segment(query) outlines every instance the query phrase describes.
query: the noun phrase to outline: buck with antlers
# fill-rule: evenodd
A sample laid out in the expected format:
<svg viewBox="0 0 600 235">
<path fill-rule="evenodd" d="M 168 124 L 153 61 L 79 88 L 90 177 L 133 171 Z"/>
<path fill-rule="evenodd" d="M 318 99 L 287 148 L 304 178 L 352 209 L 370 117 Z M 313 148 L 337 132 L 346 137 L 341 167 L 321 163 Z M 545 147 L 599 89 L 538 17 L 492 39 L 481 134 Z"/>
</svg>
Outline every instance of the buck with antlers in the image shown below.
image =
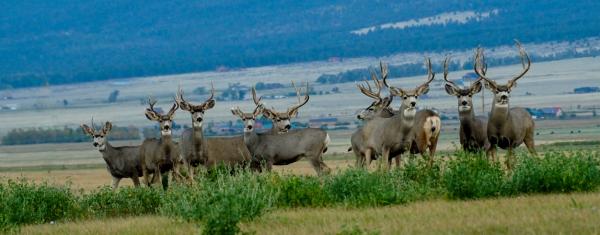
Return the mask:
<svg viewBox="0 0 600 235">
<path fill-rule="evenodd" d="M 438 114 L 431 110 L 425 109 L 417 112 L 414 119 L 413 129 L 411 132 L 413 136 L 413 141 L 411 145 L 411 153 L 415 154 L 419 153 L 425 157 L 425 153 L 429 150 L 429 163 L 432 164 L 441 127 L 441 120 Z M 368 85 L 357 85 L 360 91 L 367 96 L 375 100 L 371 105 L 362 111 L 356 118 L 367 121 L 371 120 L 376 117 L 385 118 L 391 117 L 400 113 L 399 111 L 395 111 L 389 106 L 393 100 L 393 96 L 381 97 L 381 90 L 384 85 L 377 77 L 377 76 L 372 70 L 371 76 L 377 90 L 373 90 L 367 81 L 364 82 Z M 365 162 L 365 144 L 362 138 L 369 129 L 360 128 L 351 136 L 351 141 L 352 145 L 351 150 L 353 150 L 357 158 L 357 166 L 364 166 Z M 387 79 L 388 73 L 387 66 L 380 62 L 380 68 L 383 79 Z M 375 154 L 372 159 L 376 158 Z"/>
<path fill-rule="evenodd" d="M 174 103 L 170 110 L 165 114 L 159 113 L 153 108 L 157 101 L 152 99 L 148 99 L 149 107 L 145 110 L 145 115 L 149 120 L 158 122 L 160 127 L 160 133 L 161 135 L 159 139 L 153 138 L 145 139 L 140 147 L 140 158 L 143 176 L 145 181 L 148 186 L 158 182 L 159 176 L 162 174 L 172 170 L 174 171 L 174 176 L 181 178 L 181 175 L 179 174 L 177 164 L 179 164 L 180 158 L 178 145 L 172 139 L 172 124 L 175 112 L 178 108 L 178 104 Z M 163 181 L 163 188 L 167 188 L 167 182 Z M 153 175 L 151 180 L 149 180 L 149 174 Z"/>
<path fill-rule="evenodd" d="M 381 64 L 383 83 L 389 90 L 392 96 L 396 96 L 401 98 L 402 102 L 398 113 L 390 117 L 375 117 L 363 126 L 362 138 L 364 143 L 364 153 L 366 164 L 369 164 L 373 157 L 377 155 L 381 155 L 383 159 L 382 163 L 387 169 L 392 158 L 395 158 L 396 166 L 400 166 L 400 158 L 403 153 L 410 150 L 412 143 L 415 139 L 413 129 L 417 112 L 416 107 L 417 101 L 419 96 L 427 93 L 429 89 L 429 84 L 433 81 L 434 77 L 431 67 L 431 62 L 427 58 L 426 63 L 428 70 L 428 76 L 426 82 L 411 90 L 407 90 L 391 86 L 387 82 L 387 66 Z"/>
<path fill-rule="evenodd" d="M 288 131 L 284 133 L 274 133 L 270 132 L 264 133 L 256 133 L 254 126 L 255 120 L 260 114 L 264 113 L 259 97 L 255 102 L 259 104 L 252 113 L 245 113 L 241 111 L 239 107 L 232 108 L 233 115 L 238 116 L 244 123 L 244 141 L 254 161 L 260 162 L 266 166 L 267 170 L 271 169 L 272 165 L 287 165 L 295 162 L 303 158 L 307 158 L 315 170 L 319 175 L 329 173 L 330 169 L 323 161 L 322 157 L 330 141 L 329 135 L 325 131 L 315 128 L 310 128 Z"/>
<path fill-rule="evenodd" d="M 180 87 L 177 94 L 176 101 L 181 109 L 190 112 L 192 117 L 192 127 L 183 131 L 181 138 L 181 154 L 184 162 L 187 167 L 189 180 L 193 180 L 194 176 L 194 169 L 201 164 L 208 167 L 212 167 L 218 164 L 226 164 L 231 166 L 240 165 L 244 165 L 250 161 L 250 155 L 245 145 L 241 136 L 233 137 L 221 137 L 205 138 L 202 129 L 205 111 L 214 107 L 215 103 L 214 96 L 214 89 L 211 82 L 211 96 L 205 101 L 198 105 L 191 104 L 184 99 L 183 95 L 183 91 Z"/>
<path fill-rule="evenodd" d="M 481 91 L 482 85 L 482 78 L 480 77 L 468 87 L 462 88 L 452 81 L 448 79 L 448 64 L 450 59 L 446 58 L 444 62 L 444 80 L 446 81 L 445 90 L 449 95 L 457 97 L 458 103 L 458 110 L 460 123 L 459 138 L 461 145 L 464 151 L 472 152 L 483 151 L 487 151 L 490 149 L 490 145 L 487 135 L 487 118 L 483 116 L 475 116 L 474 111 L 474 107 L 472 97 Z M 484 76 L 487 70 L 485 64 L 481 71 Z"/>
<path fill-rule="evenodd" d="M 522 72 L 511 79 L 505 84 L 499 84 L 486 76 L 484 57 L 482 48 L 477 48 L 474 70 L 478 76 L 485 80 L 486 84 L 486 88 L 490 89 L 494 94 L 492 107 L 490 116 L 488 121 L 487 130 L 488 139 L 491 145 L 490 151 L 494 160 L 497 146 L 508 151 L 506 159 L 506 164 L 508 169 L 512 169 L 514 162 L 513 149 L 524 143 L 531 154 L 536 155 L 534 144 L 534 122 L 530 114 L 523 108 L 517 107 L 509 108 L 509 101 L 510 93 L 516 85 L 516 81 L 524 76 L 530 68 L 531 64 L 530 58 L 520 43 L 516 41 L 517 48 L 519 49 L 521 61 L 523 68 Z"/>
<path fill-rule="evenodd" d="M 298 104 L 290 106 L 285 112 L 278 112 L 273 108 L 269 109 L 263 106 L 263 116 L 272 121 L 273 125 L 271 131 L 273 133 L 285 133 L 291 129 L 291 118 L 297 116 L 299 108 L 306 104 L 310 98 L 308 94 L 309 90 L 308 81 L 307 84 L 305 96 L 301 99 L 301 89 L 297 88 L 292 80 L 292 85 L 297 95 L 298 100 Z M 262 105 L 257 97 L 255 89 L 252 89 L 253 100 L 256 106 Z"/>
<path fill-rule="evenodd" d="M 107 165 L 107 169 L 112 177 L 112 189 L 115 190 L 119 187 L 119 182 L 124 178 L 131 178 L 136 187 L 140 186 L 139 178 L 142 174 L 141 166 L 139 156 L 139 146 L 129 146 L 113 147 L 109 142 L 107 138 L 108 134 L 112 128 L 112 124 L 107 121 L 102 129 L 97 131 L 92 118 L 91 128 L 85 124 L 80 125 L 85 133 L 86 134 L 93 138 L 93 146 L 98 149 Z"/>
</svg>

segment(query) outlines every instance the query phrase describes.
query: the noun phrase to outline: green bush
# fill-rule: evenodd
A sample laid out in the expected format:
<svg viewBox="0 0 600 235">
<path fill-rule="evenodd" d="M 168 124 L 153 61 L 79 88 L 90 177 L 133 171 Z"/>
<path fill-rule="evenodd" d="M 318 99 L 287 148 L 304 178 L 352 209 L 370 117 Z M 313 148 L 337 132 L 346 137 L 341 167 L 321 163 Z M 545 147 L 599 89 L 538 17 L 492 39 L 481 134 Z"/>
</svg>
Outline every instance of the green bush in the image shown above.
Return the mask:
<svg viewBox="0 0 600 235">
<path fill-rule="evenodd" d="M 292 176 L 278 177 L 279 181 L 275 184 L 279 187 L 279 196 L 277 199 L 277 206 L 282 207 L 320 207 L 325 206 L 330 203 L 329 200 L 330 199 L 323 189 L 321 180 L 317 177 L 305 176 Z"/>
<path fill-rule="evenodd" d="M 141 188 L 121 187 L 120 189 L 113 192 L 111 188 L 107 187 L 103 187 L 96 191 L 83 195 L 80 201 L 80 206 L 84 209 L 87 216 L 100 217 L 104 217 L 127 216 L 134 215 L 155 214 L 162 203 L 162 190 L 153 188 Z"/>
<path fill-rule="evenodd" d="M 244 220 L 250 220 L 263 214 L 266 209 L 271 208 L 277 195 L 275 190 L 269 182 L 271 178 L 270 174 L 265 174 L 261 175 L 253 174 L 248 171 L 242 171 L 232 176 L 227 173 L 220 174 L 213 180 L 202 180 L 197 182 L 198 184 L 192 187 L 173 186 L 166 194 L 162 209 L 163 213 L 170 216 L 192 221 L 204 221 L 203 234 L 234 234 L 240 231 L 238 223 Z"/>
<path fill-rule="evenodd" d="M 12 227 L 26 224 L 45 223 L 78 215 L 78 211 L 76 205 L 76 197 L 73 195 L 68 187 L 62 187 L 50 186 L 46 183 L 37 185 L 23 180 L 15 181 L 10 180 L 5 184 L 0 184 L 0 222 L 1 230 L 6 230 Z"/>
<path fill-rule="evenodd" d="M 519 160 L 510 182 L 514 191 L 521 193 L 538 193 L 561 192 L 586 191 L 590 191 L 600 186 L 600 166 L 597 153 L 589 152 L 572 152 L 570 156 L 565 156 L 565 154 L 560 152 L 548 152 L 542 157 L 533 157 L 525 155 L 519 156 Z"/>
<path fill-rule="evenodd" d="M 444 174 L 443 179 L 444 185 L 449 197 L 455 199 L 469 199 L 491 197 L 502 195 L 505 190 L 505 179 L 504 172 L 499 164 L 490 162 L 482 154 L 471 154 L 459 152 L 455 155 L 456 159 L 448 162 L 448 168 Z"/>
</svg>

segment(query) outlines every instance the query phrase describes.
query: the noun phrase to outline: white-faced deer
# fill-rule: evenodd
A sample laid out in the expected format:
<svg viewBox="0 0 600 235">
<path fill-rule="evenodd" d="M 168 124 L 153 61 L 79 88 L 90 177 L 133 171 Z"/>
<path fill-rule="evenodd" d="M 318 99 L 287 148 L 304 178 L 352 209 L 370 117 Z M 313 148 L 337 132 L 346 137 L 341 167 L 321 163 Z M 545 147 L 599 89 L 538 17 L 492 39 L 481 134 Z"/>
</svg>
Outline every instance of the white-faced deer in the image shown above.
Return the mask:
<svg viewBox="0 0 600 235">
<path fill-rule="evenodd" d="M 462 88 L 452 81 L 448 79 L 448 64 L 450 59 L 446 58 L 444 62 L 444 80 L 446 81 L 445 90 L 449 95 L 457 97 L 458 103 L 458 110 L 460 123 L 459 136 L 460 142 L 463 150 L 469 152 L 488 151 L 490 147 L 487 135 L 487 117 L 483 116 L 475 116 L 474 111 L 473 96 L 481 91 L 482 85 L 482 77 L 479 78 L 468 87 Z M 481 70 L 484 75 L 488 69 L 484 66 Z"/>
<path fill-rule="evenodd" d="M 491 113 L 488 121 L 487 130 L 488 139 L 491 145 L 490 150 L 493 159 L 495 157 L 497 146 L 508 151 L 506 159 L 506 164 L 508 169 L 512 169 L 514 162 L 513 149 L 524 143 L 531 154 L 536 155 L 534 143 L 534 122 L 530 114 L 523 108 L 518 107 L 510 108 L 509 103 L 510 92 L 516 85 L 516 81 L 524 76 L 530 68 L 531 64 L 530 58 L 519 42 L 515 41 L 519 50 L 523 69 L 520 73 L 512 78 L 505 84 L 499 84 L 494 80 L 487 78 L 484 70 L 485 66 L 484 57 L 482 48 L 477 49 L 474 69 L 478 76 L 486 81 L 486 88 L 490 89 L 494 95 Z"/>
<path fill-rule="evenodd" d="M 377 117 L 366 123 L 363 128 L 366 130 L 363 139 L 366 143 L 364 154 L 365 156 L 367 166 L 374 155 L 381 155 L 383 159 L 382 163 L 387 169 L 390 164 L 392 158 L 395 158 L 397 167 L 400 165 L 400 158 L 403 153 L 410 150 L 410 147 L 415 138 L 412 132 L 415 121 L 417 100 L 419 96 L 427 93 L 429 89 L 429 83 L 433 82 L 434 76 L 431 67 L 431 62 L 427 58 L 426 63 L 428 70 L 428 76 L 426 82 L 411 90 L 406 90 L 391 86 L 387 82 L 387 66 L 381 64 L 382 72 L 383 82 L 393 96 L 401 97 L 402 101 L 399 111 L 399 113 L 387 118 Z"/>
<path fill-rule="evenodd" d="M 141 166 L 139 156 L 139 146 L 129 146 L 113 147 L 108 140 L 108 134 L 112 128 L 112 124 L 110 122 L 106 122 L 103 128 L 97 131 L 92 118 L 91 128 L 85 124 L 80 125 L 85 133 L 86 134 L 93 138 L 93 146 L 98 149 L 107 165 L 107 169 L 112 177 L 112 189 L 117 190 L 120 181 L 124 178 L 131 178 L 136 187 L 140 186 L 139 178 L 142 174 Z"/>
<path fill-rule="evenodd" d="M 297 88 L 296 87 L 292 80 L 292 85 L 296 92 L 298 99 L 298 104 L 290 106 L 285 112 L 278 112 L 273 108 L 269 109 L 263 106 L 263 115 L 267 118 L 272 121 L 273 125 L 271 132 L 274 133 L 285 133 L 291 129 L 291 118 L 296 116 L 300 107 L 301 107 L 307 103 L 309 99 L 309 87 L 307 82 L 306 92 L 304 98 L 300 98 L 301 89 Z M 253 100 L 256 105 L 261 105 L 258 98 L 257 99 L 256 90 L 253 88 L 252 90 Z"/>
<path fill-rule="evenodd" d="M 153 138 L 145 139 L 140 147 L 140 158 L 143 176 L 145 181 L 148 186 L 158 182 L 159 175 L 174 170 L 174 176 L 181 177 L 179 174 L 177 165 L 180 160 L 179 147 L 172 139 L 172 124 L 175 112 L 178 108 L 178 104 L 175 102 L 167 114 L 160 113 L 154 110 L 154 106 L 157 101 L 149 98 L 149 108 L 146 109 L 145 114 L 148 119 L 159 123 L 161 136 L 159 139 Z M 153 174 L 152 179 L 149 181 L 149 174 Z M 164 181 L 163 183 L 163 188 L 168 188 Z"/>
<path fill-rule="evenodd" d="M 181 152 L 184 162 L 188 169 L 188 174 L 189 180 L 193 180 L 194 176 L 194 169 L 200 164 L 204 165 L 208 167 L 212 167 L 218 164 L 225 164 L 231 166 L 235 166 L 244 165 L 250 161 L 250 155 L 243 141 L 243 136 L 231 137 L 219 137 L 205 138 L 202 129 L 205 111 L 214 107 L 215 103 L 214 96 L 214 86 L 211 90 L 211 96 L 205 101 L 198 105 L 194 105 L 186 101 L 183 96 L 183 91 L 179 89 L 176 100 L 182 110 L 190 112 L 192 117 L 192 127 L 183 131 L 181 138 Z"/>
<path fill-rule="evenodd" d="M 307 158 L 315 170 L 319 175 L 330 173 L 330 168 L 323 162 L 322 155 L 330 141 L 329 135 L 324 130 L 313 128 L 309 128 L 289 131 L 281 134 L 268 132 L 266 133 L 256 133 L 254 125 L 256 119 L 262 112 L 262 105 L 258 105 L 252 113 L 245 113 L 241 111 L 239 107 L 232 108 L 233 115 L 238 116 L 244 123 L 244 141 L 252 156 L 253 161 L 257 161 L 265 165 L 266 169 L 270 170 L 273 165 L 287 165 L 295 162 L 303 158 Z"/>
</svg>

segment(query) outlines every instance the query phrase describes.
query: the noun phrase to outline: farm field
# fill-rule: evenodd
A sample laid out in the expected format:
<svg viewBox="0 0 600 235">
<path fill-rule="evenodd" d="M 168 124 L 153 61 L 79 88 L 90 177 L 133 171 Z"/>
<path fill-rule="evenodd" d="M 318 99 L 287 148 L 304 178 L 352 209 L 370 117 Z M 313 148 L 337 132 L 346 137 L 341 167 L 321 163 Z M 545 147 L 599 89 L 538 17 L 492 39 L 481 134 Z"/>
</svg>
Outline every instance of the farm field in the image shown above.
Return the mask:
<svg viewBox="0 0 600 235">
<path fill-rule="evenodd" d="M 262 234 L 467 234 L 596 234 L 600 232 L 600 193 L 585 193 L 521 196 L 510 198 L 458 201 L 439 200 L 413 203 L 408 205 L 371 208 L 308 208 L 281 210 L 275 211 L 251 222 L 245 222 L 240 225 L 242 231 Z M 22 228 L 21 234 L 187 234 L 198 233 L 202 226 L 193 223 L 179 222 L 165 217 L 143 216 L 60 223 L 53 225 L 35 225 Z"/>
</svg>

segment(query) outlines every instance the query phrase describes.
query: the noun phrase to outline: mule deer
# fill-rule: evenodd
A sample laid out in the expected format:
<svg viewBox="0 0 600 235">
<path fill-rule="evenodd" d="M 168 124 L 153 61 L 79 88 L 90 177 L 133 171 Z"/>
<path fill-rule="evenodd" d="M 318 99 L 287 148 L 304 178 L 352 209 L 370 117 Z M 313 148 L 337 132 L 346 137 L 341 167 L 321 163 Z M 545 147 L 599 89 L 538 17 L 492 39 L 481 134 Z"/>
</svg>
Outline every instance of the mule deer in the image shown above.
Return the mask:
<svg viewBox="0 0 600 235">
<path fill-rule="evenodd" d="M 100 131 L 96 130 L 96 129 L 92 118 L 91 128 L 85 124 L 80 125 L 85 133 L 93 138 L 93 146 L 98 149 L 107 165 L 106 166 L 108 171 L 112 177 L 112 183 L 111 185 L 113 190 L 117 189 L 122 178 L 131 178 L 136 187 L 140 186 L 139 178 L 142 174 L 141 166 L 139 156 L 139 146 L 128 146 L 114 147 L 109 143 L 107 135 L 112 130 L 112 124 L 107 121 Z"/>
<path fill-rule="evenodd" d="M 253 161 L 265 162 L 267 171 L 271 169 L 273 165 L 287 165 L 295 162 L 303 158 L 307 158 L 319 176 L 330 172 L 330 168 L 323 162 L 322 155 L 330 141 L 329 135 L 324 131 L 320 129 L 312 128 L 293 130 L 283 133 L 256 133 L 254 126 L 256 118 L 263 112 L 262 105 L 258 105 L 252 113 L 245 113 L 241 111 L 239 107 L 231 109 L 233 115 L 238 116 L 244 123 L 244 141 L 252 156 Z"/>
<path fill-rule="evenodd" d="M 459 132 L 459 139 L 463 150 L 469 152 L 488 151 L 490 147 L 487 135 L 487 118 L 484 116 L 475 116 L 474 111 L 474 107 L 472 97 L 481 91 L 482 85 L 482 78 L 480 77 L 468 87 L 462 88 L 452 81 L 448 79 L 448 64 L 450 59 L 446 58 L 444 62 L 444 80 L 446 81 L 445 90 L 449 95 L 457 97 L 458 103 L 458 109 L 460 125 Z M 484 64 L 482 71 L 482 75 L 486 73 L 487 69 Z"/>
<path fill-rule="evenodd" d="M 174 171 L 174 176 L 181 178 L 176 164 L 179 164 L 180 158 L 178 146 L 172 139 L 172 122 L 175 112 L 178 108 L 177 102 L 175 102 L 167 114 L 160 113 L 154 110 L 154 106 L 157 101 L 149 98 L 149 108 L 146 108 L 145 115 L 149 120 L 158 122 L 160 127 L 160 132 L 161 136 L 159 139 L 153 138 L 145 139 L 140 147 L 140 158 L 143 176 L 147 185 L 150 186 L 158 181 L 158 176 L 172 170 Z M 163 181 L 163 188 L 167 188 L 166 182 Z M 149 181 L 149 174 L 153 174 L 152 179 Z"/>
<path fill-rule="evenodd" d="M 191 113 L 192 117 L 192 127 L 183 131 L 181 138 L 181 154 L 188 171 L 188 176 L 189 180 L 193 180 L 194 176 L 194 170 L 198 165 L 202 164 L 208 167 L 212 167 L 218 164 L 226 164 L 231 166 L 244 165 L 250 161 L 250 155 L 243 141 L 243 136 L 231 137 L 221 137 L 205 138 L 202 129 L 205 111 L 214 107 L 215 103 L 214 96 L 214 87 L 211 88 L 211 96 L 205 101 L 198 105 L 194 105 L 186 101 L 183 96 L 183 91 L 179 89 L 176 100 L 180 108 Z"/>
<path fill-rule="evenodd" d="M 516 85 L 516 81 L 524 76 L 530 68 L 531 64 L 530 58 L 520 43 L 516 40 L 516 45 L 519 50 L 523 70 L 511 79 L 505 84 L 498 84 L 495 80 L 489 79 L 486 75 L 484 70 L 485 66 L 484 57 L 482 48 L 477 48 L 474 69 L 477 75 L 486 81 L 486 88 L 491 90 L 494 95 L 492 107 L 487 127 L 487 131 L 488 139 L 491 145 L 490 151 L 494 160 L 497 146 L 508 151 L 506 159 L 506 164 L 508 169 L 512 169 L 512 165 L 514 161 L 513 150 L 524 142 L 531 154 L 537 155 L 534 145 L 534 131 L 535 125 L 531 115 L 523 108 L 517 107 L 509 108 L 509 101 L 510 93 Z"/>
<path fill-rule="evenodd" d="M 285 112 L 278 112 L 273 108 L 269 109 L 263 106 L 263 116 L 272 121 L 273 125 L 271 132 L 274 133 L 285 133 L 291 129 L 291 118 L 297 116 L 299 108 L 306 104 L 309 99 L 309 87 L 307 82 L 306 92 L 303 99 L 300 97 L 301 89 L 297 88 L 296 87 L 292 80 L 292 85 L 296 92 L 298 100 L 298 104 L 290 106 Z M 256 106 L 261 105 L 258 98 L 257 99 L 256 90 L 253 88 L 252 90 L 253 100 Z"/>
<path fill-rule="evenodd" d="M 363 139 L 366 143 L 364 156 L 365 154 L 366 164 L 370 163 L 372 156 L 377 155 L 381 155 L 385 169 L 389 166 L 392 158 L 395 158 L 396 166 L 400 166 L 400 158 L 403 153 L 410 150 L 410 147 L 415 138 L 412 132 L 415 121 L 417 100 L 419 96 L 427 93 L 429 89 L 429 84 L 435 78 L 431 68 L 431 63 L 428 58 L 426 62 L 428 73 L 427 81 L 411 90 L 406 90 L 391 86 L 387 82 L 387 77 L 388 73 L 387 66 L 383 64 L 381 66 L 383 82 L 393 96 L 401 97 L 402 101 L 398 114 L 388 118 L 376 117 L 366 123 L 363 129 L 367 131 L 363 135 Z"/>
</svg>

